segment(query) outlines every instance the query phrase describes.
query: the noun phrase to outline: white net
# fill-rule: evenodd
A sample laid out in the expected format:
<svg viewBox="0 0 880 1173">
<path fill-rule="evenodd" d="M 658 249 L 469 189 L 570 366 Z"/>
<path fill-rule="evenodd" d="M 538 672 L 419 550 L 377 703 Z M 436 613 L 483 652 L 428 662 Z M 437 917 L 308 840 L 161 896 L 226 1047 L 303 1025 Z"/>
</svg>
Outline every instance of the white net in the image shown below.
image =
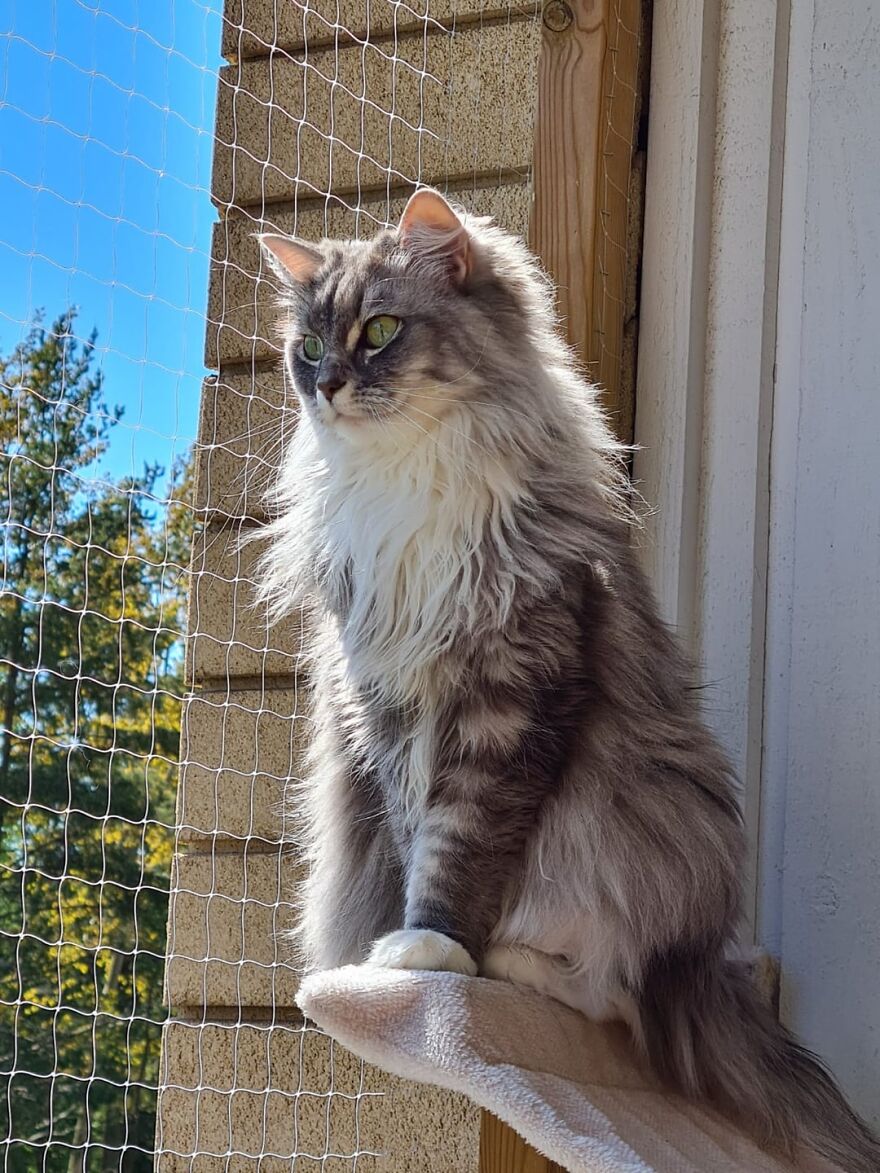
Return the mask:
<svg viewBox="0 0 880 1173">
<path fill-rule="evenodd" d="M 204 295 L 209 259 L 212 128 L 221 23 L 218 11 L 195 6 L 4 3 L 0 103 L 0 403 L 3 572 L 0 630 L 0 1143 L 5 1170 L 147 1169 L 152 1162 L 160 1038 L 165 1013 L 162 991 L 182 697 L 186 580 L 192 522 L 192 454 L 203 365 Z"/>
<path fill-rule="evenodd" d="M 368 235 L 397 216 L 414 184 L 430 182 L 520 234 L 527 233 L 541 19 L 535 3 L 429 0 L 66 0 L 46 5 L 6 0 L 0 90 L 0 425 L 3 441 L 0 517 L 4 542 L 0 648 L 0 1134 L 5 1168 L 17 1171 L 201 1170 L 362 1169 L 382 1150 L 406 1151 L 406 1169 L 465 1168 L 473 1149 L 449 1140 L 441 1165 L 417 1121 L 409 1128 L 377 1105 L 395 1085 L 304 1024 L 295 1007 L 296 974 L 284 935 L 292 921 L 297 858 L 285 850 L 280 798 L 285 782 L 298 774 L 309 721 L 297 672 L 298 624 L 272 629 L 250 603 L 256 545 L 239 546 L 239 532 L 265 522 L 262 494 L 295 423 L 294 401 L 279 369 L 272 284 L 262 270 L 253 233 L 264 226 L 306 235 Z M 629 64 L 611 75 L 628 91 L 622 122 L 612 93 L 603 116 L 605 152 L 624 146 L 635 77 Z M 628 241 L 603 223 L 602 264 L 626 264 Z M 626 198 L 630 162 L 605 175 L 604 199 Z M 418 1112 L 453 1118 L 445 1094 L 425 1091 Z M 474 1119 L 456 1108 L 463 1133 Z M 633 37 L 622 17 L 609 23 Z"/>
</svg>

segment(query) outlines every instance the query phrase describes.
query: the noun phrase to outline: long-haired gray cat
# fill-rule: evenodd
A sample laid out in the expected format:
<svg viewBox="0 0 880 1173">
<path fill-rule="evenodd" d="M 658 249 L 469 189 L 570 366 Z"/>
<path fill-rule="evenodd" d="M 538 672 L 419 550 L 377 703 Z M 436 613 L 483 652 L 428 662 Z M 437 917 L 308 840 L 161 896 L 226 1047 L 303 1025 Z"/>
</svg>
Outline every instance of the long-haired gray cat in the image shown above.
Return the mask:
<svg viewBox="0 0 880 1173">
<path fill-rule="evenodd" d="M 743 832 L 729 763 L 697 713 L 689 666 L 663 626 L 631 550 L 619 454 L 588 385 L 578 375 L 558 334 L 548 284 L 521 243 L 482 220 L 461 217 L 434 191 L 413 195 L 398 226 L 368 242 L 302 243 L 274 234 L 261 237 L 265 253 L 285 287 L 287 365 L 302 403 L 302 417 L 281 474 L 261 590 L 279 617 L 304 602 L 310 610 L 310 660 L 317 734 L 302 800 L 308 862 L 300 945 L 313 968 L 353 963 L 480 974 L 531 986 L 597 1019 L 622 1018 L 656 1071 L 684 1094 L 712 1102 L 769 1146 L 790 1153 L 802 1142 L 854 1173 L 878 1173 L 880 1144 L 848 1107 L 826 1071 L 777 1024 L 730 953 L 739 917 Z"/>
</svg>

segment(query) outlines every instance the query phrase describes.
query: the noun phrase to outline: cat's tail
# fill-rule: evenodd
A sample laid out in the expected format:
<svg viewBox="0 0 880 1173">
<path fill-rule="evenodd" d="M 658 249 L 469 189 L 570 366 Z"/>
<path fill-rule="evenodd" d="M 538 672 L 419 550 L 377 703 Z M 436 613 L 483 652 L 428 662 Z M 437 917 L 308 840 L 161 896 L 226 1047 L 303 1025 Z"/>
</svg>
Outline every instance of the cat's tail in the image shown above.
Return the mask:
<svg viewBox="0 0 880 1173">
<path fill-rule="evenodd" d="M 717 958 L 708 958 L 681 948 L 649 964 L 639 997 L 641 1040 L 658 1075 L 687 1096 L 709 1102 L 755 1138 L 764 1147 L 791 1156 L 801 1144 L 835 1163 L 846 1173 L 878 1173 L 880 1169 L 880 1141 L 852 1110 L 820 1061 L 793 1040 L 762 1001 L 744 965 Z"/>
</svg>

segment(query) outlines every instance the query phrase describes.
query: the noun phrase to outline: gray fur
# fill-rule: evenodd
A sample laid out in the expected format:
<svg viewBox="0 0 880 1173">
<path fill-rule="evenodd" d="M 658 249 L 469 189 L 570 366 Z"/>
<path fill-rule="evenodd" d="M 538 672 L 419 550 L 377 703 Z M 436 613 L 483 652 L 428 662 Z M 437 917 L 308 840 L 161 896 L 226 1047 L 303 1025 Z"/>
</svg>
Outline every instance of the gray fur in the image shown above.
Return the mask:
<svg viewBox="0 0 880 1173">
<path fill-rule="evenodd" d="M 773 1022 L 727 957 L 738 929 L 743 838 L 735 784 L 727 760 L 699 716 L 692 670 L 663 625 L 632 551 L 621 458 L 596 403 L 559 340 L 547 283 L 522 244 L 482 221 L 464 218 L 468 252 L 456 231 L 383 232 L 371 243 L 323 242 L 314 272 L 292 278 L 283 265 L 288 364 L 302 401 L 303 416 L 276 493 L 262 591 L 279 616 L 302 603 L 309 609 L 316 726 L 310 776 L 297 804 L 308 860 L 300 943 L 311 967 L 364 961 L 374 939 L 394 929 L 432 929 L 456 941 L 492 975 L 513 947 L 539 962 L 548 980 L 534 983 L 599 1017 L 622 1014 L 654 1067 L 678 1089 L 717 1104 L 769 1145 L 787 1151 L 804 1142 L 854 1173 L 880 1169 L 880 1147 L 847 1107 L 828 1075 Z M 348 381 L 331 408 L 315 390 L 322 368 L 306 363 L 299 348 L 304 329 L 325 339 L 325 357 Z M 400 336 L 378 355 L 365 352 L 354 324 L 388 312 L 405 322 Z"/>
</svg>

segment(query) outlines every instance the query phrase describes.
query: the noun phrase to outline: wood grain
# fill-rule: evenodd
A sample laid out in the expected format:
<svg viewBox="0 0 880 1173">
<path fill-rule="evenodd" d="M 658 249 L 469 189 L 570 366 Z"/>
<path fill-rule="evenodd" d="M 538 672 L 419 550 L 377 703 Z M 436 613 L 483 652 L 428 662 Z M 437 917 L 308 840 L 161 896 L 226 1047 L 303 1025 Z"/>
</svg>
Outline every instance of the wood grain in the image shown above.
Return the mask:
<svg viewBox="0 0 880 1173">
<path fill-rule="evenodd" d="M 479 1173 L 566 1173 L 562 1167 L 537 1152 L 530 1146 L 510 1127 L 487 1111 L 483 1111 L 481 1120 Z"/>
<path fill-rule="evenodd" d="M 558 286 L 558 305 L 568 339 L 603 390 L 603 398 L 623 439 L 632 439 L 634 378 L 622 379 L 625 326 L 636 310 L 628 276 L 631 264 L 630 185 L 640 85 L 639 61 L 641 0 L 571 0 L 571 5 L 547 0 L 538 73 L 538 95 L 534 152 L 534 199 L 529 242 Z"/>
<path fill-rule="evenodd" d="M 627 246 L 633 235 L 640 246 L 640 233 L 630 233 L 631 193 L 630 179 L 635 143 L 639 77 L 639 40 L 640 0 L 614 0 L 608 4 L 600 115 L 601 142 L 597 165 L 597 208 L 590 345 L 597 365 L 597 382 L 608 391 L 607 405 L 615 414 L 615 421 L 622 438 L 631 441 L 634 412 L 634 378 L 627 387 L 624 380 L 625 328 L 630 317 L 636 313 L 636 304 L 628 304 L 627 292 L 629 267 L 637 260 L 628 255 Z"/>
<path fill-rule="evenodd" d="M 634 415 L 634 323 L 638 289 L 632 273 L 641 239 L 641 225 L 634 223 L 631 176 L 644 71 L 640 68 L 642 0 L 549 0 L 545 5 L 539 69 L 533 176 L 534 200 L 530 225 L 530 245 L 557 284 L 558 304 L 568 339 L 602 389 L 604 402 L 621 439 L 631 441 Z M 506 1124 L 484 1110 L 481 1120 L 479 1173 L 564 1173 L 562 1167 L 542 1156 Z M 641 200 L 637 200 L 634 214 L 641 217 Z"/>
</svg>

